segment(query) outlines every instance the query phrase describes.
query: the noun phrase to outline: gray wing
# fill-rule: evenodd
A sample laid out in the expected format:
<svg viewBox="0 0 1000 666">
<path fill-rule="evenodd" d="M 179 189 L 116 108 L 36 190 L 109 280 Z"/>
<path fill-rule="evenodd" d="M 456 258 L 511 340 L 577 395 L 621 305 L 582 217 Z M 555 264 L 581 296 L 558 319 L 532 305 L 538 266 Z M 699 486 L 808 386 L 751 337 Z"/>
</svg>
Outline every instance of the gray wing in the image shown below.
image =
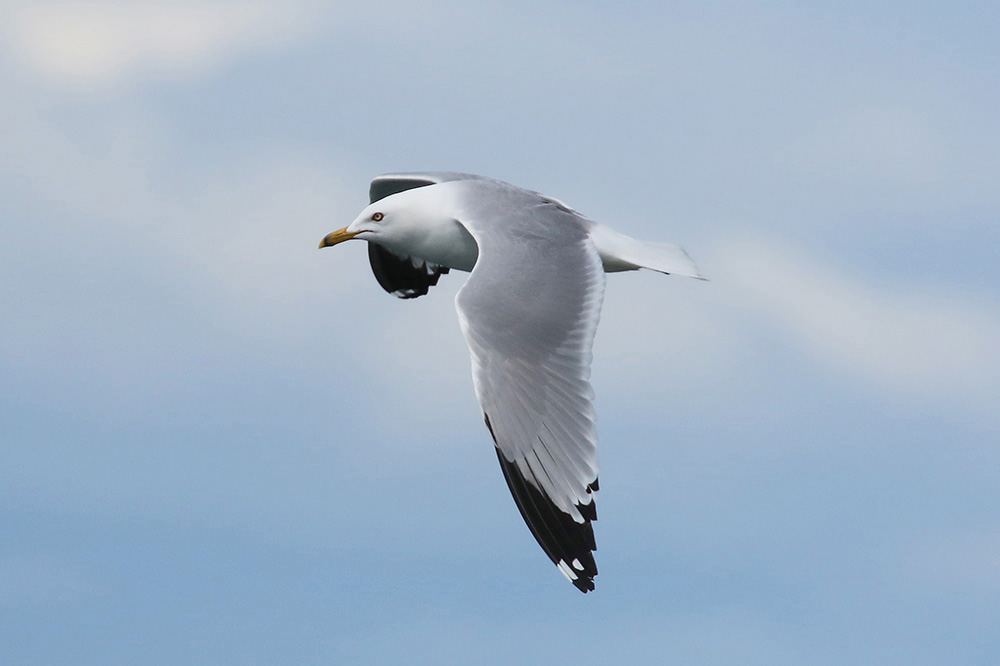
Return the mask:
<svg viewBox="0 0 1000 666">
<path fill-rule="evenodd" d="M 441 275 L 449 273 L 449 268 L 421 260 L 422 259 L 397 254 L 375 243 L 368 243 L 369 263 L 378 282 L 388 293 L 404 299 L 414 298 L 427 294 L 430 287 L 436 285 Z M 377 177 L 370 183 L 369 194 L 371 203 L 405 190 L 456 180 L 478 179 L 480 177 L 467 174 L 448 172 L 435 172 L 417 173 L 388 173 Z"/>
<path fill-rule="evenodd" d="M 559 204 L 523 190 L 503 188 L 480 198 L 494 202 L 489 206 L 470 205 L 468 218 L 461 221 L 479 244 L 479 259 L 456 299 L 462 329 L 472 353 L 474 385 L 507 482 L 526 524 L 552 561 L 583 593 L 594 589 L 596 543 L 591 522 L 597 518 L 593 493 L 597 490 L 596 432 L 589 379 L 592 347 L 604 292 L 604 274 L 598 253 L 589 237 L 585 220 Z M 476 189 L 497 189 L 495 182 Z"/>
</svg>

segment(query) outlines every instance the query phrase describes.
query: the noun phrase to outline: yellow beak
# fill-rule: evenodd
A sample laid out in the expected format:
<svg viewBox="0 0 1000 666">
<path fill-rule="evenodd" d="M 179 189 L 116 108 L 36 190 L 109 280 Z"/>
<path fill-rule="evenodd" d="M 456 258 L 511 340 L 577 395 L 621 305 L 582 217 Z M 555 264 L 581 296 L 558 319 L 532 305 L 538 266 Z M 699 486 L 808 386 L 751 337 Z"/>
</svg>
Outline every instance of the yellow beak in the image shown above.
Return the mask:
<svg viewBox="0 0 1000 666">
<path fill-rule="evenodd" d="M 354 238 L 359 232 L 348 232 L 346 226 L 344 228 L 334 231 L 325 236 L 319 244 L 319 248 L 329 247 Z"/>
</svg>

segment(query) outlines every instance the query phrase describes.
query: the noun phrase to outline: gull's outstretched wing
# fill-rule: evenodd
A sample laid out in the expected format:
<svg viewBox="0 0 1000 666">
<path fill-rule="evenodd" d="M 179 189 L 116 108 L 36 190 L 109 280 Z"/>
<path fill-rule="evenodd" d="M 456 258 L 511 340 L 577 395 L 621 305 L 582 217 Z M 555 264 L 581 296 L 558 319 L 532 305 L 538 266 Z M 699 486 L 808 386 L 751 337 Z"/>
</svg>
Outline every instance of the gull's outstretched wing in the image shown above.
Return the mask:
<svg viewBox="0 0 1000 666">
<path fill-rule="evenodd" d="M 597 570 L 593 554 L 596 547 L 591 521 L 596 520 L 594 493 L 597 489 L 596 434 L 589 377 L 592 345 L 600 313 L 605 282 L 601 259 L 588 234 L 588 221 L 555 201 L 493 180 L 460 184 L 465 215 L 460 220 L 479 245 L 478 261 L 456 299 L 461 326 L 472 353 L 474 385 L 507 482 L 526 524 L 546 553 L 568 579 L 583 592 L 592 591 Z"/>
<path fill-rule="evenodd" d="M 375 243 L 368 243 L 370 265 L 378 282 L 389 293 L 404 299 L 414 298 L 427 294 L 430 287 L 436 285 L 440 276 L 449 272 L 449 268 L 421 260 L 415 257 L 399 255 Z M 429 172 L 427 173 L 403 173 L 385 174 L 377 177 L 371 182 L 369 190 L 371 203 L 402 191 L 449 181 L 479 178 L 468 174 L 441 172 Z"/>
</svg>

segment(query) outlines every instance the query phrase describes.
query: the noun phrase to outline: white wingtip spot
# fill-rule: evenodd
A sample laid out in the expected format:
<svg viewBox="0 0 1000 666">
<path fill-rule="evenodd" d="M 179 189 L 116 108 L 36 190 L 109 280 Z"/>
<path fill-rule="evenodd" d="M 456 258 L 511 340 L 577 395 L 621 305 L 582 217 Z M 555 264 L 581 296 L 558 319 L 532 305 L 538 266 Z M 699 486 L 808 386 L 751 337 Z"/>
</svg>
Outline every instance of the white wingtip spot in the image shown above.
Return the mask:
<svg viewBox="0 0 1000 666">
<path fill-rule="evenodd" d="M 573 582 L 578 578 L 577 574 L 568 566 L 564 560 L 561 560 L 557 563 L 557 567 L 569 581 Z M 573 561 L 577 563 L 578 559 Z"/>
<path fill-rule="evenodd" d="M 579 571 L 583 571 L 584 567 L 582 563 L 581 563 L 579 559 L 574 559 L 571 564 L 572 564 L 573 568 Z"/>
</svg>

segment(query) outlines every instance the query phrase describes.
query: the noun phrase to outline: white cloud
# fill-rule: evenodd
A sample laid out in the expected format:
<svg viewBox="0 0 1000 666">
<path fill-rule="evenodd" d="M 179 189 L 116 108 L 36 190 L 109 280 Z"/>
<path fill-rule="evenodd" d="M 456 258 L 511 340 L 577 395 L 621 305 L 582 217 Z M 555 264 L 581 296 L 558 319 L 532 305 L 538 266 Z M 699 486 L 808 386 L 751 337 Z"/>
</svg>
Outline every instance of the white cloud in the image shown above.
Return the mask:
<svg viewBox="0 0 1000 666">
<path fill-rule="evenodd" d="M 813 256 L 779 242 L 765 243 L 744 240 L 712 250 L 702 247 L 694 254 L 711 281 L 705 283 L 651 274 L 611 275 L 595 349 L 595 380 L 601 404 L 617 398 L 630 402 L 668 397 L 672 402 L 689 395 L 725 394 L 759 382 L 760 368 L 753 359 L 781 348 L 777 361 L 812 363 L 823 374 L 846 382 L 878 399 L 911 400 L 993 414 L 995 401 L 1000 395 L 1000 312 L 975 298 L 959 284 L 930 279 L 924 284 L 865 283 L 841 261 Z"/>
<path fill-rule="evenodd" d="M 315 25 L 318 12 L 316 2 L 267 3 L 263 2 L 160 2 L 105 2 L 50 2 L 18 4 L 8 10 L 5 20 L 10 46 L 19 60 L 50 80 L 69 85 L 97 86 L 120 82 L 132 77 L 151 74 L 168 75 L 188 74 L 220 65 L 240 54 L 286 44 Z"/>
<path fill-rule="evenodd" d="M 873 385 L 903 394 L 970 399 L 994 398 L 1000 390 L 1000 318 L 997 313 L 968 300 L 962 293 L 936 297 L 918 289 L 882 289 L 864 284 L 813 257 L 804 256 L 792 249 L 749 242 L 730 245 L 714 256 L 714 264 L 724 272 L 716 288 L 727 289 L 733 305 L 749 308 L 771 318 L 776 329 L 806 353 L 838 373 L 846 373 Z"/>
</svg>

